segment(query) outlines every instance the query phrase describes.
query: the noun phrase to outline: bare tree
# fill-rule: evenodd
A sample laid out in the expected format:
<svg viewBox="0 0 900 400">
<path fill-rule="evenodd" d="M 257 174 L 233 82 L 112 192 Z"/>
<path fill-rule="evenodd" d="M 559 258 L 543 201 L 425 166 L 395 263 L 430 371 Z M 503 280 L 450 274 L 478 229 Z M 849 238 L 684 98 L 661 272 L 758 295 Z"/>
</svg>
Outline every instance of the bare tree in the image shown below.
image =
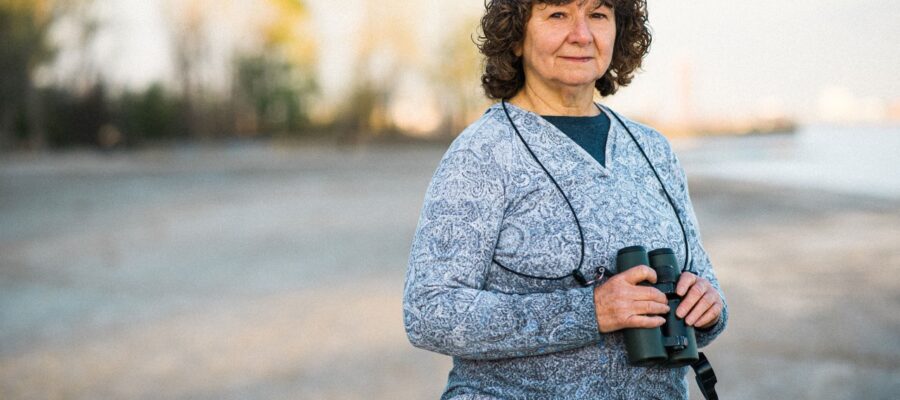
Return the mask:
<svg viewBox="0 0 900 400">
<path fill-rule="evenodd" d="M 206 129 L 205 118 L 200 111 L 201 106 L 200 101 L 206 89 L 201 78 L 203 63 L 209 56 L 209 39 L 207 35 L 208 13 L 211 7 L 217 6 L 216 2 L 208 0 L 171 0 L 164 3 L 165 9 L 164 14 L 168 22 L 171 49 L 176 71 L 176 77 L 183 101 L 183 117 L 188 130 L 188 135 L 192 137 L 204 137 L 208 135 Z"/>
<path fill-rule="evenodd" d="M 449 136 L 455 135 L 462 131 L 483 109 L 488 102 L 480 86 L 480 79 L 482 71 L 482 57 L 475 44 L 476 31 L 479 21 L 473 18 L 464 20 L 448 35 L 444 45 L 440 62 L 432 71 L 441 88 L 442 100 L 445 106 L 446 129 L 445 133 Z"/>
<path fill-rule="evenodd" d="M 233 65 L 233 94 L 234 124 L 237 131 L 242 134 L 254 134 L 262 132 L 283 134 L 297 132 L 306 121 L 307 102 L 316 89 L 314 71 L 316 47 L 310 23 L 309 11 L 303 2 L 298 0 L 261 0 L 258 7 L 261 11 L 254 20 L 247 23 L 255 39 L 251 45 L 238 49 Z"/>
<path fill-rule="evenodd" d="M 248 3 L 208 0 L 168 0 L 165 5 L 177 82 L 182 92 L 184 115 L 191 137 L 209 137 L 212 124 L 226 118 L 231 128 L 241 133 L 276 126 L 281 130 L 292 130 L 301 106 L 298 94 L 312 79 L 302 79 L 311 75 L 315 48 L 308 22 L 308 10 L 301 0 L 258 0 Z M 231 69 L 231 73 L 223 76 L 221 81 L 212 78 L 210 71 Z M 230 29 L 241 33 L 240 37 L 214 33 L 215 28 Z M 214 96 L 219 88 L 224 96 L 231 95 L 230 99 Z M 216 108 L 222 108 L 230 114 L 224 118 Z M 265 121 L 279 121 L 266 126 Z"/>
<path fill-rule="evenodd" d="M 426 62 L 423 56 L 424 52 L 418 40 L 418 30 L 409 24 L 417 23 L 422 4 L 392 0 L 381 2 L 365 0 L 363 13 L 364 17 L 359 30 L 360 34 L 355 36 L 356 43 L 348 42 L 356 45 L 354 68 L 351 78 L 351 92 L 339 111 L 340 120 L 335 121 L 336 125 L 347 136 L 342 139 L 353 142 L 371 136 L 378 136 L 384 132 L 395 128 L 388 111 L 388 104 L 402 75 L 413 69 L 424 70 Z"/>
</svg>

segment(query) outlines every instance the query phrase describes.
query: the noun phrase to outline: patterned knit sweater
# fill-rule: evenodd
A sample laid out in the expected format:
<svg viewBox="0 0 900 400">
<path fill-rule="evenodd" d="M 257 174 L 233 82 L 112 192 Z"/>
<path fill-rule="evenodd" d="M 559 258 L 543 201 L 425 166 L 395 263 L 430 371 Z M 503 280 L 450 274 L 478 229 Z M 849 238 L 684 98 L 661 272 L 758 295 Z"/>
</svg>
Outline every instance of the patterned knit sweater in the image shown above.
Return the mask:
<svg viewBox="0 0 900 400">
<path fill-rule="evenodd" d="M 622 331 L 603 334 L 598 329 L 591 287 L 581 287 L 574 279 L 542 280 L 511 273 L 497 264 L 531 276 L 552 277 L 567 275 L 578 266 L 580 254 L 579 233 L 563 197 L 519 140 L 500 104 L 495 104 L 453 142 L 441 161 L 428 188 L 411 249 L 404 293 L 404 324 L 412 345 L 454 357 L 443 399 L 687 399 L 686 367 L 673 369 L 633 367 L 627 364 Z M 626 131 L 613 116 L 606 149 L 606 167 L 601 165 L 571 139 L 536 114 L 507 103 L 511 117 L 528 144 L 568 197 L 583 227 L 585 252 L 582 273 L 591 278 L 599 265 L 614 270 L 617 249 L 640 244 L 649 250 L 669 246 L 683 263 L 684 249 L 681 229 L 656 177 Z M 623 118 L 656 168 L 682 215 L 691 253 L 691 266 L 722 293 L 701 241 L 683 170 L 665 138 L 654 130 Z M 728 317 L 727 304 L 719 321 L 709 330 L 697 332 L 698 346 L 705 346 L 724 330 Z"/>
</svg>

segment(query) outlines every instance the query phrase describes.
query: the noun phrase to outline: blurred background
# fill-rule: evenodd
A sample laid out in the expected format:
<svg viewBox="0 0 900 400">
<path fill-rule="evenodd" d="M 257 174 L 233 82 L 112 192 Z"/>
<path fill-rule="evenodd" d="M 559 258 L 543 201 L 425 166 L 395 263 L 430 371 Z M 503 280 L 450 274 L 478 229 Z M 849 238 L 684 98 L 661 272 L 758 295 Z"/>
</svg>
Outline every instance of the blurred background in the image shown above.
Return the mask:
<svg viewBox="0 0 900 400">
<path fill-rule="evenodd" d="M 0 0 L 0 399 L 223 399 L 423 399 L 440 397 L 450 366 L 450 358 L 411 347 L 403 331 L 401 301 L 407 256 L 427 183 L 448 143 L 490 105 L 479 87 L 481 60 L 473 42 L 483 1 L 165 0 Z M 653 47 L 634 83 L 603 102 L 626 115 L 652 125 L 670 138 L 687 172 L 704 239 L 733 315 L 728 330 L 707 351 L 719 375 L 719 391 L 724 398 L 895 399 L 900 389 L 900 177 L 896 155 L 900 150 L 900 24 L 900 4 L 885 0 L 764 1 L 729 3 L 702 1 L 650 3 Z"/>
</svg>

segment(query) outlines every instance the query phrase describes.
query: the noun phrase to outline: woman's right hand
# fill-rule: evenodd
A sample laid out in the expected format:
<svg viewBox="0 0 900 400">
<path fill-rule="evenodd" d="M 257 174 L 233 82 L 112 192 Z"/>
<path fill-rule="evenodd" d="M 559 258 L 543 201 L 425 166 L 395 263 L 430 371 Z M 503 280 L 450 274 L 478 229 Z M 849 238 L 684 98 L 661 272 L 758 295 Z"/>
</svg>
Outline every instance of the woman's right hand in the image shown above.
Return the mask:
<svg viewBox="0 0 900 400">
<path fill-rule="evenodd" d="M 655 284 L 657 278 L 654 270 L 642 264 L 615 275 L 602 284 L 594 287 L 593 295 L 596 315 L 600 332 L 607 333 L 626 328 L 652 328 L 664 325 L 665 319 L 657 314 L 666 314 L 669 310 L 666 297 L 662 292 L 655 288 L 637 285 L 645 280 Z"/>
</svg>

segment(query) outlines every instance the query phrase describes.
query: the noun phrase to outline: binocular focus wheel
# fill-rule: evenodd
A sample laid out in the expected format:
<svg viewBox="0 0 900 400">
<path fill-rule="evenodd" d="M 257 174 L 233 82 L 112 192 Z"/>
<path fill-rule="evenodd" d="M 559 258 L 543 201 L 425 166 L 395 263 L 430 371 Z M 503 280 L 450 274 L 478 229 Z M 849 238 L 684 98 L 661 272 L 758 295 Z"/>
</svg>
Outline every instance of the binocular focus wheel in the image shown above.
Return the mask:
<svg viewBox="0 0 900 400">
<path fill-rule="evenodd" d="M 675 350 L 682 350 L 687 347 L 688 347 L 689 343 L 689 339 L 685 336 L 677 336 L 673 337 L 664 337 L 664 346 L 667 348 L 671 348 Z"/>
</svg>

